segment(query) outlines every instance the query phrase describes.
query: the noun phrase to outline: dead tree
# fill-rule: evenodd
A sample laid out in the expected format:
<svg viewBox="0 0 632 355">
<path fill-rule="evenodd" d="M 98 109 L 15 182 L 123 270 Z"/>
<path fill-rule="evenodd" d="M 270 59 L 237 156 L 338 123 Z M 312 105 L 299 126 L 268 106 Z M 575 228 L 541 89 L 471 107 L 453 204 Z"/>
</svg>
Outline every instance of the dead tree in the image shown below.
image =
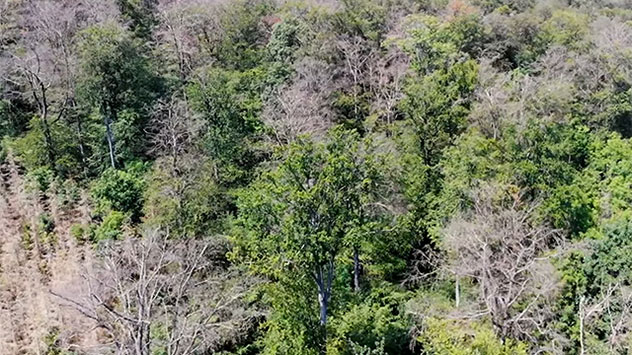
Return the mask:
<svg viewBox="0 0 632 355">
<path fill-rule="evenodd" d="M 203 127 L 202 121 L 194 117 L 193 112 L 189 110 L 188 106 L 185 100 L 181 99 L 174 95 L 171 99 L 158 102 L 153 112 L 149 134 L 152 144 L 151 151 L 159 157 L 167 157 L 171 162 L 173 175 L 178 175 L 181 168 L 181 161 L 185 155 L 194 153 L 195 149 L 195 141 L 199 136 Z"/>
<path fill-rule="evenodd" d="M 444 231 L 444 243 L 449 257 L 448 270 L 459 278 L 470 278 L 475 281 L 479 291 L 479 298 L 482 309 L 478 315 L 488 315 L 500 336 L 530 339 L 537 329 L 543 334 L 553 312 L 549 306 L 559 286 L 554 267 L 549 262 L 553 248 L 559 244 L 558 231 L 533 222 L 532 218 L 535 205 L 524 202 L 519 195 L 511 196 L 499 189 L 486 187 L 473 195 L 473 210 L 453 218 Z"/>
<path fill-rule="evenodd" d="M 274 139 L 278 144 L 285 144 L 294 140 L 300 135 L 309 134 L 317 138 L 322 137 L 333 123 L 330 101 L 333 90 L 333 78 L 334 74 L 331 67 L 325 63 L 311 58 L 305 58 L 295 65 L 296 72 L 290 84 L 282 86 L 277 93 L 267 104 L 264 110 L 263 117 L 264 122 L 271 128 Z"/>
<path fill-rule="evenodd" d="M 213 49 L 223 39 L 225 31 L 220 23 L 220 19 L 225 12 L 226 1 L 219 0 L 201 0 L 181 1 L 161 0 L 158 4 L 158 15 L 159 23 L 156 32 L 156 37 L 159 44 L 164 50 L 169 61 L 176 64 L 179 78 L 183 83 L 187 81 L 193 69 L 212 62 L 214 57 Z"/>
<path fill-rule="evenodd" d="M 148 355 L 159 349 L 170 355 L 192 354 L 215 350 L 219 347 L 237 340 L 255 324 L 260 314 L 256 309 L 246 309 L 242 299 L 253 284 L 252 280 L 227 267 L 224 257 L 226 246 L 222 243 L 189 239 L 175 240 L 156 230 L 149 230 L 140 238 L 129 237 L 123 241 L 107 243 L 102 250 L 101 260 L 93 271 L 85 274 L 87 293 L 83 298 L 58 294 L 62 304 L 71 306 L 96 322 L 99 327 L 107 332 L 113 349 L 123 354 Z M 152 337 L 152 328 L 159 328 L 165 335 L 158 338 Z"/>
<path fill-rule="evenodd" d="M 360 97 L 368 87 L 368 65 L 370 60 L 378 54 L 367 40 L 357 36 L 342 36 L 336 43 L 337 48 L 344 62 L 344 74 L 347 82 L 343 84 L 353 99 L 353 114 L 356 119 L 360 114 L 360 107 L 359 103 Z"/>
<path fill-rule="evenodd" d="M 607 342 L 611 352 L 616 353 L 620 352 L 625 345 L 632 328 L 632 291 L 630 288 L 617 283 L 609 285 L 601 294 L 596 297 L 589 299 L 583 296 L 579 299 L 579 311 L 577 315 L 579 322 L 579 331 L 580 353 L 581 355 L 590 353 L 585 340 L 587 334 L 591 332 L 596 322 L 601 319 L 608 319 L 609 332 Z"/>
<path fill-rule="evenodd" d="M 389 126 L 394 120 L 397 113 L 397 105 L 404 96 L 403 89 L 404 80 L 409 68 L 409 57 L 397 49 L 392 49 L 383 56 L 376 55 L 369 59 L 368 66 L 368 74 L 371 93 L 374 98 L 372 102 L 372 111 L 376 114 Z"/>
<path fill-rule="evenodd" d="M 94 0 L 72 1 L 41 1 L 29 0 L 21 3 L 22 20 L 16 25 L 22 30 L 17 41 L 9 47 L 3 59 L 11 70 L 3 71 L 3 79 L 18 88 L 25 88 L 24 92 L 37 109 L 37 114 L 42 132 L 48 160 L 51 167 L 55 169 L 57 154 L 53 134 L 53 127 L 60 119 L 69 117 L 69 113 L 75 106 L 75 82 L 76 56 L 74 52 L 74 42 L 76 33 L 82 28 L 113 15 L 112 11 L 108 11 L 107 1 L 94 5 Z M 82 122 L 79 117 L 76 122 L 78 148 L 85 164 L 85 154 Z"/>
</svg>

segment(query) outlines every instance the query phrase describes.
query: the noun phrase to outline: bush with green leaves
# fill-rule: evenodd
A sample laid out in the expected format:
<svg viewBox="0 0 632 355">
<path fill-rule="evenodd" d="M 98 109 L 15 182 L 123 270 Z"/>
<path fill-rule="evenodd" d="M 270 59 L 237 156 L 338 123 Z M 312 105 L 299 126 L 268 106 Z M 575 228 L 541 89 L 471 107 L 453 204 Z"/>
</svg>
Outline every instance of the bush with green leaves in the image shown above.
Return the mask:
<svg viewBox="0 0 632 355">
<path fill-rule="evenodd" d="M 89 235 L 89 227 L 86 226 L 78 223 L 76 223 L 71 226 L 69 230 L 70 236 L 74 238 L 78 243 L 83 243 L 91 239 Z"/>
<path fill-rule="evenodd" d="M 104 217 L 100 225 L 95 229 L 94 234 L 94 241 L 115 240 L 120 238 L 123 234 L 123 229 L 124 225 L 128 223 L 130 219 L 130 215 L 117 211 L 112 211 Z"/>
<path fill-rule="evenodd" d="M 478 355 L 524 355 L 528 354 L 528 349 L 525 344 L 508 339 L 502 340 L 496 336 L 490 326 L 484 323 L 445 319 L 433 318 L 431 317 L 425 321 L 424 329 L 418 339 L 419 344 L 424 354 Z"/>
<path fill-rule="evenodd" d="M 396 287 L 388 284 L 375 284 L 368 294 L 362 295 L 362 299 L 354 302 L 344 310 L 339 311 L 332 319 L 327 347 L 327 354 L 354 355 L 358 353 L 367 354 L 413 354 L 409 347 L 411 340 L 409 334 L 412 323 L 405 310 L 405 304 L 409 295 Z"/>
<path fill-rule="evenodd" d="M 104 216 L 110 211 L 116 211 L 129 214 L 133 221 L 138 221 L 142 215 L 143 195 L 145 187 L 145 183 L 143 177 L 139 175 L 139 172 L 129 172 L 121 170 L 107 169 L 93 185 L 91 189 L 91 194 L 96 206 L 97 211 Z"/>
</svg>

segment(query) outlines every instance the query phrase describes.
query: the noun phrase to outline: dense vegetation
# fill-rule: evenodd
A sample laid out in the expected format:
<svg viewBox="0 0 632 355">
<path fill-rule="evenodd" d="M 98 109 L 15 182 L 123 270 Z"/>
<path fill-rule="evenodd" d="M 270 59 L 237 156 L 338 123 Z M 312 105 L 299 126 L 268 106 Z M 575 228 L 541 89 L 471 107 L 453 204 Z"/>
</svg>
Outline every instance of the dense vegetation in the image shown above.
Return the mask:
<svg viewBox="0 0 632 355">
<path fill-rule="evenodd" d="M 39 353 L 205 354 L 626 354 L 632 351 L 632 3 L 625 0 L 346 0 L 334 1 L 228 0 L 7 0 L 0 3 L 0 160 L 18 167 L 41 198 L 89 209 L 90 220 L 69 227 L 76 244 L 93 251 L 89 295 L 59 295 L 93 322 L 102 346 L 82 349 L 78 337 L 50 328 Z M 26 241 L 55 243 L 56 221 L 44 210 Z"/>
</svg>

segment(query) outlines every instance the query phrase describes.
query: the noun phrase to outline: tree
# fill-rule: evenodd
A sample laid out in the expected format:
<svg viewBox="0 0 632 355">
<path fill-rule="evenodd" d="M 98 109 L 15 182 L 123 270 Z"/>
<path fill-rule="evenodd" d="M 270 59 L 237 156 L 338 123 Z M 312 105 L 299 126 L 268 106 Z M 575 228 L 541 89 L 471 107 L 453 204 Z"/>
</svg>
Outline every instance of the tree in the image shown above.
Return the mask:
<svg viewBox="0 0 632 355">
<path fill-rule="evenodd" d="M 371 234 L 381 232 L 376 226 L 364 234 L 363 230 L 376 221 L 373 210 L 380 210 L 372 193 L 380 182 L 380 177 L 376 157 L 368 151 L 361 154 L 358 133 L 335 129 L 326 143 L 315 144 L 304 138 L 292 144 L 278 167 L 262 176 L 240 195 L 238 205 L 240 213 L 234 238 L 235 246 L 234 254 L 252 267 L 254 271 L 275 279 L 282 284 L 287 284 L 300 276 L 312 280 L 313 290 L 296 297 L 311 297 L 315 293 L 318 299 L 319 321 L 324 333 L 339 260 L 345 250 L 355 253 L 356 266 L 358 261 L 357 249 L 363 239 L 367 240 Z"/>
<path fill-rule="evenodd" d="M 193 154 L 197 151 L 196 141 L 200 136 L 203 129 L 203 124 L 198 117 L 194 117 L 186 101 L 183 100 L 174 95 L 170 100 L 166 101 L 159 100 L 153 112 L 153 116 L 150 122 L 150 139 L 153 146 L 151 150 L 155 154 L 160 157 L 168 157 L 171 163 L 171 174 L 176 175 L 180 174 L 179 170 L 182 164 L 181 160 L 188 155 Z"/>
<path fill-rule="evenodd" d="M 554 269 L 548 261 L 551 257 L 551 249 L 560 243 L 557 230 L 536 224 L 532 221 L 533 205 L 526 204 L 522 199 L 520 190 L 508 194 L 502 190 L 486 187 L 477 192 L 473 198 L 473 211 L 453 218 L 444 230 L 444 245 L 450 257 L 448 268 L 458 278 L 468 277 L 475 280 L 479 291 L 480 303 L 483 307 L 479 314 L 489 314 L 494 328 L 502 338 L 513 337 L 531 340 L 536 344 L 534 337 L 538 335 L 549 336 L 544 330 L 554 315 L 550 303 L 559 287 Z"/>
<path fill-rule="evenodd" d="M 333 119 L 330 104 L 333 87 L 333 71 L 330 65 L 311 58 L 305 58 L 294 65 L 295 73 L 290 83 L 283 85 L 277 89 L 278 93 L 267 102 L 262 114 L 263 121 L 272 129 L 274 138 L 279 144 L 289 143 L 295 140 L 301 135 L 308 134 L 315 138 L 322 137 L 326 134 L 327 129 L 331 127 Z"/>
<path fill-rule="evenodd" d="M 375 56 L 370 59 L 369 68 L 369 85 L 374 99 L 372 103 L 372 113 L 377 115 L 383 120 L 388 128 L 397 117 L 399 113 L 398 106 L 404 95 L 403 91 L 404 79 L 409 70 L 409 58 L 400 50 L 396 48 L 389 48 L 388 52 L 383 56 Z"/>
<path fill-rule="evenodd" d="M 216 176 L 219 182 L 227 186 L 242 186 L 250 180 L 250 170 L 258 163 L 258 156 L 253 148 L 253 142 L 256 134 L 261 128 L 261 122 L 259 116 L 262 105 L 262 99 L 263 81 L 265 72 L 260 69 L 254 69 L 242 72 L 226 70 L 215 68 L 204 68 L 187 88 L 186 93 L 192 112 L 196 113 L 204 123 L 205 130 L 202 137 L 203 152 L 217 163 L 218 170 Z"/>
<path fill-rule="evenodd" d="M 149 134 L 153 147 L 150 151 L 157 157 L 147 178 L 147 188 L 144 195 L 146 202 L 143 208 L 146 216 L 145 223 L 157 226 L 174 234 L 191 237 L 197 237 L 209 234 L 222 224 L 221 220 L 228 209 L 228 200 L 218 182 L 218 173 L 217 164 L 203 153 L 202 136 L 206 128 L 200 116 L 191 110 L 186 101 L 175 95 L 168 101 L 159 101 L 154 111 L 150 126 Z"/>
<path fill-rule="evenodd" d="M 145 39 L 149 39 L 157 22 L 156 15 L 156 6 L 159 0 L 115 0 L 118 6 L 122 17 L 129 22 L 130 29 L 139 37 Z"/>
<path fill-rule="evenodd" d="M 113 351 L 124 354 L 147 355 L 158 352 L 170 355 L 196 354 L 201 352 L 214 351 L 239 340 L 244 331 L 250 331 L 260 314 L 256 309 L 244 309 L 244 297 L 256 281 L 224 265 L 225 244 L 220 241 L 206 241 L 191 239 L 173 239 L 158 230 L 147 230 L 141 238 L 128 237 L 122 241 L 106 243 L 101 251 L 101 257 L 92 271 L 84 274 L 87 291 L 86 295 L 73 295 L 57 294 L 62 304 L 70 305 L 95 322 L 111 338 Z"/>
<path fill-rule="evenodd" d="M 47 165 L 53 170 L 63 175 L 75 172 L 69 169 L 81 164 L 84 169 L 86 162 L 85 129 L 82 115 L 78 111 L 76 100 L 76 34 L 84 27 L 112 16 L 108 3 L 95 4 L 90 0 L 84 0 L 75 2 L 61 1 L 56 2 L 46 1 L 29 1 L 20 4 L 23 16 L 19 25 L 24 29 L 19 39 L 8 48 L 6 60 L 12 69 L 6 72 L 4 78 L 10 84 L 21 88 L 36 108 L 35 112 L 48 159 Z M 74 125 L 76 131 L 70 136 L 66 136 L 71 132 L 63 127 L 68 124 Z"/>
<path fill-rule="evenodd" d="M 342 73 L 345 81 L 342 85 L 343 89 L 338 95 L 335 105 L 339 112 L 344 124 L 352 128 L 362 129 L 361 124 L 369 112 L 369 106 L 367 94 L 369 84 L 367 82 L 369 70 L 369 60 L 378 55 L 378 52 L 372 47 L 368 41 L 358 36 L 351 37 L 347 36 L 343 36 L 337 40 L 336 45 L 344 64 Z"/>
<path fill-rule="evenodd" d="M 139 171 L 131 171 L 116 170 L 111 168 L 104 171 L 100 178 L 93 185 L 91 191 L 96 204 L 96 211 L 103 214 L 113 211 L 117 211 L 125 213 L 129 213 L 134 221 L 139 221 L 141 214 L 141 209 L 143 204 L 142 195 L 144 188 L 144 182 Z"/>
<path fill-rule="evenodd" d="M 152 104 L 160 90 L 161 84 L 160 78 L 153 74 L 149 59 L 144 55 L 142 45 L 122 28 L 112 23 L 91 27 L 81 32 L 80 52 L 81 73 L 79 86 L 82 97 L 87 105 L 103 119 L 110 167 L 116 168 L 120 160 L 142 155 L 144 150 L 143 129 L 147 116 L 146 111 Z M 122 143 L 117 149 L 115 125 L 119 119 L 125 119 L 125 125 L 120 125 L 119 134 L 124 135 L 124 130 L 131 130 L 126 134 L 134 136 L 132 140 Z"/>
</svg>

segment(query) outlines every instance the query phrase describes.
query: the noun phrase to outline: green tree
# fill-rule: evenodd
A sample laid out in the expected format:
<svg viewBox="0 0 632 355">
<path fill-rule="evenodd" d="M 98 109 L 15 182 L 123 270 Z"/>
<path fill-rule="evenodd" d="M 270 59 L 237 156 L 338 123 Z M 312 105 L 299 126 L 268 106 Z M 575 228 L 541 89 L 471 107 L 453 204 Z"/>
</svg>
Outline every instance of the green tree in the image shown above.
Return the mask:
<svg viewBox="0 0 632 355">
<path fill-rule="evenodd" d="M 341 256 L 345 250 L 357 250 L 362 238 L 367 238 L 368 234 L 360 232 L 363 227 L 375 221 L 365 208 L 373 202 L 367 191 L 375 191 L 375 186 L 380 180 L 374 156 L 367 154 L 358 159 L 360 145 L 357 132 L 337 130 L 332 133 L 328 142 L 316 144 L 306 139 L 300 140 L 289 147 L 285 157 L 277 168 L 263 175 L 239 196 L 238 206 L 240 213 L 234 238 L 235 246 L 234 255 L 240 258 L 257 272 L 277 280 L 284 285 L 294 284 L 297 279 L 311 280 L 311 288 L 298 297 L 314 297 L 309 295 L 318 295 L 319 321 L 323 335 L 327 325 L 328 313 Z"/>
<path fill-rule="evenodd" d="M 143 156 L 145 148 L 143 129 L 147 119 L 147 108 L 152 105 L 162 86 L 161 80 L 153 72 L 149 58 L 145 55 L 140 42 L 117 24 L 107 23 L 102 25 L 91 27 L 80 33 L 79 54 L 80 52 L 81 71 L 79 86 L 80 96 L 96 116 L 101 118 L 104 125 L 110 166 L 115 169 L 120 162 Z"/>
<path fill-rule="evenodd" d="M 158 1 L 156 0 L 116 0 L 118 6 L 121 12 L 123 18 L 130 22 L 130 29 L 139 37 L 143 39 L 151 39 L 152 32 L 158 21 L 155 14 Z"/>
<path fill-rule="evenodd" d="M 206 131 L 201 136 L 204 153 L 217 162 L 218 170 L 216 174 L 220 183 L 229 186 L 236 186 L 240 187 L 248 183 L 250 176 L 250 170 L 255 167 L 259 160 L 253 145 L 254 137 L 261 128 L 259 117 L 262 105 L 261 92 L 264 86 L 265 70 L 260 68 L 253 69 L 242 72 L 212 68 L 204 71 L 196 82 L 190 84 L 187 90 L 191 106 L 204 122 Z"/>
</svg>

